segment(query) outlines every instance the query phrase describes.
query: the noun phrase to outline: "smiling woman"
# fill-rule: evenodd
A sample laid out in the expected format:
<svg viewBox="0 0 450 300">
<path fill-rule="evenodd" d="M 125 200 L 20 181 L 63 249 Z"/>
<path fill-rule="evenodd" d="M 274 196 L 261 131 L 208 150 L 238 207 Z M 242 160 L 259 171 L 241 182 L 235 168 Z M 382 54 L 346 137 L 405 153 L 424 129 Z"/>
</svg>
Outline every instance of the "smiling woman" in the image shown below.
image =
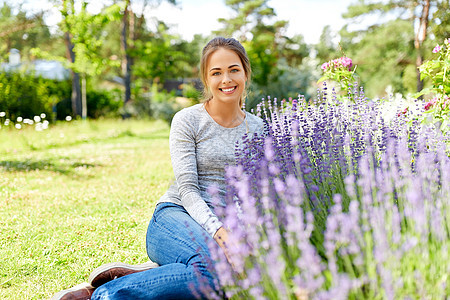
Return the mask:
<svg viewBox="0 0 450 300">
<path fill-rule="evenodd" d="M 257 135 L 263 133 L 263 120 L 241 109 L 246 89 L 251 73 L 249 61 L 245 49 L 236 39 L 219 37 L 210 41 L 203 50 L 201 61 L 201 76 L 205 89 L 205 102 L 182 110 L 174 116 L 171 126 L 169 142 L 172 165 L 175 176 L 175 182 L 159 200 L 147 230 L 147 254 L 151 260 L 160 266 L 155 268 L 155 264 L 148 264 L 141 266 L 132 266 L 121 263 L 108 264 L 97 269 L 90 278 L 90 285 L 86 284 L 59 293 L 55 299 L 79 299 L 76 295 L 83 296 L 83 299 L 151 299 L 209 299 L 213 294 L 222 298 L 223 294 L 209 249 L 209 244 L 216 242 L 223 249 L 224 255 L 228 258 L 228 232 L 215 213 L 216 208 L 225 206 L 226 183 L 225 178 L 225 168 L 236 164 L 235 155 L 236 147 L 242 147 L 244 138 L 249 135 Z M 211 199 L 210 187 L 216 188 L 218 199 Z"/>
</svg>

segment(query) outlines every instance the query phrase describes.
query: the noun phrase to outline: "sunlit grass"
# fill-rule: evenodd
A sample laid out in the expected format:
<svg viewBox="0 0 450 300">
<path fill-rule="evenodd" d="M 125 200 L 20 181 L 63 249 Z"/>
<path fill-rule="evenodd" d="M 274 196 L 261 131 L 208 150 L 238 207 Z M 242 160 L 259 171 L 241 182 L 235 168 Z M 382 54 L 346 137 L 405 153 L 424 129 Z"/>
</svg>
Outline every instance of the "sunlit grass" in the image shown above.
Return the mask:
<svg viewBox="0 0 450 300">
<path fill-rule="evenodd" d="M 45 131 L 25 130 L 0 130 L 0 261 L 0 299 L 48 299 L 56 292 L 85 281 L 92 270 L 103 263 L 118 261 L 133 263 L 143 262 L 147 259 L 145 249 L 145 231 L 156 201 L 166 190 L 172 178 L 168 144 L 168 126 L 163 122 L 105 120 L 99 121 L 60 123 Z"/>
</svg>

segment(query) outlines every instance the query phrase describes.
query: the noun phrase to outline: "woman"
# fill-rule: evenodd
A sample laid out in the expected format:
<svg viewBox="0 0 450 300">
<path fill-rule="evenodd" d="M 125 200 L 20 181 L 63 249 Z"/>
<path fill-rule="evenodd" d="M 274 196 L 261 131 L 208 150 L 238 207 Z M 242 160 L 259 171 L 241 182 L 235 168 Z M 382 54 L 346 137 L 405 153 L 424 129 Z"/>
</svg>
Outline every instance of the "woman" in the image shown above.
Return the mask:
<svg viewBox="0 0 450 300">
<path fill-rule="evenodd" d="M 77 295 L 82 295 L 86 300 L 92 293 L 92 299 L 184 299 L 207 298 L 213 293 L 220 296 L 220 289 L 215 271 L 212 265 L 208 247 L 208 243 L 215 240 L 226 253 L 227 231 L 214 213 L 214 205 L 207 191 L 208 187 L 213 186 L 217 187 L 221 196 L 225 194 L 225 166 L 234 164 L 235 160 L 234 156 L 236 144 L 240 142 L 245 134 L 261 133 L 264 125 L 261 119 L 241 109 L 251 74 L 250 64 L 245 49 L 236 39 L 218 37 L 211 40 L 203 49 L 200 66 L 201 79 L 204 85 L 205 102 L 182 110 L 173 117 L 170 133 L 170 151 L 173 169 L 175 174 L 175 182 L 161 198 L 158 202 L 147 230 L 147 252 L 150 259 L 160 265 L 157 269 L 150 266 L 136 267 L 125 265 L 111 265 L 97 271 L 90 281 L 95 287 L 97 278 L 102 276 L 102 282 L 109 281 L 96 288 L 86 285 L 60 293 L 63 297 Z"/>
</svg>

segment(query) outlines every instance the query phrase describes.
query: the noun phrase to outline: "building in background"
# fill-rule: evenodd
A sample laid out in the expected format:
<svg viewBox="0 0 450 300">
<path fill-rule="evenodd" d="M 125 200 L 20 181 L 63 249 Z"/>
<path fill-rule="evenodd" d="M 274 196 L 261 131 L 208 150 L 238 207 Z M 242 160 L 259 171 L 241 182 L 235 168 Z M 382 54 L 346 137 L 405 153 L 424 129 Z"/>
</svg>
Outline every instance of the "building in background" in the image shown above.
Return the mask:
<svg viewBox="0 0 450 300">
<path fill-rule="evenodd" d="M 35 76 L 40 76 L 44 78 L 49 79 L 61 81 L 66 80 L 70 78 L 70 71 L 64 67 L 62 63 L 58 61 L 50 60 L 46 60 L 40 59 L 29 62 L 21 62 L 21 56 L 19 50 L 14 48 L 10 50 L 9 58 L 9 62 L 0 64 L 0 71 L 10 72 L 19 71 L 30 72 L 35 74 Z"/>
</svg>

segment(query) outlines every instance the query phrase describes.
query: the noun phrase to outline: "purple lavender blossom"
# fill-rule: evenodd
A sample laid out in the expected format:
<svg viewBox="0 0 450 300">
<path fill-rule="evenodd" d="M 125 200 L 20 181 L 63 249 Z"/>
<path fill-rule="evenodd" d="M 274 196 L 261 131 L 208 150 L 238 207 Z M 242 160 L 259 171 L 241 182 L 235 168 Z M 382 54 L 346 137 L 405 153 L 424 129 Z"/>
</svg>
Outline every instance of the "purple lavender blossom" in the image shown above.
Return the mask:
<svg viewBox="0 0 450 300">
<path fill-rule="evenodd" d="M 322 101 L 323 93 L 319 94 L 317 101 L 308 103 L 302 98 L 278 101 L 269 97 L 257 107 L 257 113 L 265 119 L 265 136 L 249 136 L 244 139 L 245 147 L 236 150 L 236 166 L 229 166 L 226 176 L 230 191 L 226 197 L 227 207 L 217 212 L 230 231 L 230 239 L 238 245 L 232 251 L 238 273 L 231 270 L 220 253 L 215 254 L 220 282 L 228 296 L 258 299 L 266 298 L 275 299 L 307 295 L 308 299 L 369 299 L 374 295 L 394 299 L 421 296 L 431 298 L 443 298 L 450 293 L 450 286 L 445 282 L 450 270 L 449 252 L 450 230 L 450 160 L 445 138 L 416 121 L 408 125 L 407 116 L 400 116 L 389 122 L 382 118 L 380 104 L 367 98 L 355 83 L 350 92 L 351 101 L 332 103 Z M 342 60 L 341 64 L 352 64 Z"/>
</svg>

